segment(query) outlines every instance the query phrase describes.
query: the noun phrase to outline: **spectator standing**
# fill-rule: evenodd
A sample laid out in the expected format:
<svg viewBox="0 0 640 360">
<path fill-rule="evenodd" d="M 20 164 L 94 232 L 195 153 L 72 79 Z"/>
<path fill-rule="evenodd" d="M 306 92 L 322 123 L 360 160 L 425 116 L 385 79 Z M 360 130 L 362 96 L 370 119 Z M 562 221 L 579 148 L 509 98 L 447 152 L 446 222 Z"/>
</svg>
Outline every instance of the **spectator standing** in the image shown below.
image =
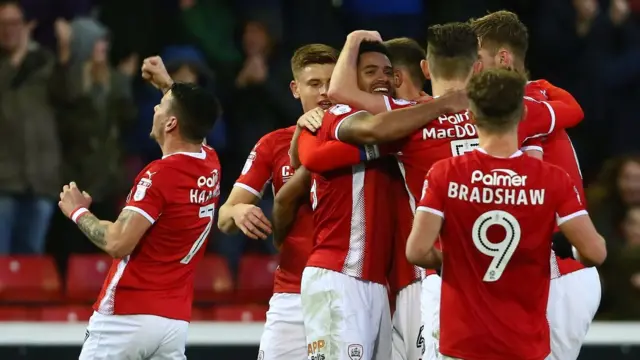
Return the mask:
<svg viewBox="0 0 640 360">
<path fill-rule="evenodd" d="M 0 120 L 2 131 L 0 135 L 0 254 L 14 253 L 29 254 L 38 254 L 44 251 L 46 235 L 60 185 L 60 146 L 51 94 L 56 90 L 52 85 L 51 78 L 56 66 L 56 59 L 52 54 L 30 39 L 35 23 L 26 21 L 18 1 L 5 1 L 0 6 Z"/>
<path fill-rule="evenodd" d="M 101 218 L 115 218 L 118 213 L 118 208 L 128 188 L 128 180 L 125 175 L 123 163 L 123 130 L 131 125 L 135 121 L 136 111 L 132 94 L 132 81 L 139 68 L 139 62 L 135 54 L 128 57 L 115 69 L 109 65 L 109 45 L 107 29 L 92 18 L 76 18 L 70 24 L 63 20 L 57 20 L 56 27 L 60 46 L 69 47 L 70 59 L 65 70 L 56 74 L 57 92 L 62 104 L 59 114 L 59 128 L 62 141 L 64 183 L 74 181 L 93 196 L 92 211 Z M 58 246 L 77 252 L 93 251 L 94 247 L 85 240 L 81 232 L 72 224 L 64 223 L 70 226 L 66 231 L 65 241 Z"/>
</svg>

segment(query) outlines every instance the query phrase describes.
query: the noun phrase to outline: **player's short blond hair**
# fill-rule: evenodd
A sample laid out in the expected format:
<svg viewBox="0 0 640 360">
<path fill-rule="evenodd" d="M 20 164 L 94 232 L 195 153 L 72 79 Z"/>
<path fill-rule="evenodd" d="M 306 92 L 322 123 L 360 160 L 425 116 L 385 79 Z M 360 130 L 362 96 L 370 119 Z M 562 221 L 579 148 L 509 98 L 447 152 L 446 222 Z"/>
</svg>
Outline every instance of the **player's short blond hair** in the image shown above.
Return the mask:
<svg viewBox="0 0 640 360">
<path fill-rule="evenodd" d="M 310 65 L 323 64 L 336 64 L 339 54 L 337 50 L 330 46 L 323 44 L 308 44 L 297 49 L 294 53 L 291 59 L 291 68 L 294 78 L 300 70 Z"/>
<path fill-rule="evenodd" d="M 529 37 L 527 27 L 523 24 L 515 13 L 503 10 L 491 13 L 481 18 L 470 20 L 470 24 L 478 37 L 481 47 L 488 50 L 493 51 L 493 56 L 501 48 L 507 48 L 523 61 L 525 57 L 528 47 L 528 39 Z"/>
<path fill-rule="evenodd" d="M 526 82 L 526 78 L 516 71 L 504 69 L 490 69 L 474 75 L 471 79 L 467 86 L 467 91 L 470 102 L 470 109 L 473 114 L 476 126 L 484 130 L 495 133 L 503 133 L 512 130 L 519 122 L 522 118 L 524 107 L 523 99 Z"/>
</svg>

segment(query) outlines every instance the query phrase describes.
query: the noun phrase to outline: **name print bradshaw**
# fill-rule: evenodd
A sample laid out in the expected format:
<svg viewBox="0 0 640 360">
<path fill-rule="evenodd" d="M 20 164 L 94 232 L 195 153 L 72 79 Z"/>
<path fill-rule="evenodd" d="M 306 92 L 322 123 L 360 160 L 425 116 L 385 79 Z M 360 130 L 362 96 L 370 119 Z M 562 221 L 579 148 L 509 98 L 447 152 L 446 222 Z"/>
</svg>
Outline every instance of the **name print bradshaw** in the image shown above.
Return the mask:
<svg viewBox="0 0 640 360">
<path fill-rule="evenodd" d="M 544 204 L 545 189 L 526 189 L 527 176 L 521 176 L 509 169 L 493 169 L 488 175 L 479 170 L 472 171 L 470 187 L 464 184 L 459 184 L 455 182 L 449 182 L 448 189 L 448 197 L 472 203 L 491 204 L 520 205 L 540 205 Z"/>
</svg>

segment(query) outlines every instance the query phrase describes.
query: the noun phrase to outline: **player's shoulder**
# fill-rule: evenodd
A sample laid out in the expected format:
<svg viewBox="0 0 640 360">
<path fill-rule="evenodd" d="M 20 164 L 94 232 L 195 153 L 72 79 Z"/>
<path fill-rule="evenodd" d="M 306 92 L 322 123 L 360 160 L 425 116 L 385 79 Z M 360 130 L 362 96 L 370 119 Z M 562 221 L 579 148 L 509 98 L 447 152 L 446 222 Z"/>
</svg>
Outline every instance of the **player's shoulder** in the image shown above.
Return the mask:
<svg viewBox="0 0 640 360">
<path fill-rule="evenodd" d="M 544 80 L 533 80 L 535 81 L 530 81 L 526 83 L 525 90 L 525 99 L 528 100 L 543 101 L 548 99 L 548 97 L 544 85 L 548 81 Z"/>
<path fill-rule="evenodd" d="M 364 110 L 356 108 L 352 106 L 345 104 L 336 104 L 328 109 L 325 113 L 324 119 L 331 118 L 343 118 L 359 112 L 364 112 Z"/>
<path fill-rule="evenodd" d="M 450 157 L 438 160 L 434 162 L 429 171 L 427 175 L 432 174 L 431 177 L 435 174 L 442 176 L 446 175 L 449 169 L 456 167 L 456 162 L 459 162 L 463 156 L 459 156 L 457 157 Z"/>
<path fill-rule="evenodd" d="M 266 141 L 278 142 L 283 140 L 284 139 L 288 139 L 288 141 L 290 141 L 294 134 L 296 129 L 295 125 L 287 127 L 278 129 L 277 129 L 267 134 L 263 137 Z"/>
</svg>

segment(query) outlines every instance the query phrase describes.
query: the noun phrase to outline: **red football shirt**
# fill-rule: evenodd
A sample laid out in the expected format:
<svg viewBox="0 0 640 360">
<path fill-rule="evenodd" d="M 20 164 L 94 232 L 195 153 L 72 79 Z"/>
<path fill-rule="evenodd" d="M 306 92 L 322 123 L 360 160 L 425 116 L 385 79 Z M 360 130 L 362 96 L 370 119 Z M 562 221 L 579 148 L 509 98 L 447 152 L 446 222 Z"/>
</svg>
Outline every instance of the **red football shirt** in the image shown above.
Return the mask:
<svg viewBox="0 0 640 360">
<path fill-rule="evenodd" d="M 294 169 L 291 167 L 288 153 L 291 140 L 295 130 L 295 126 L 269 132 L 260 139 L 251 152 L 235 185 L 249 191 L 260 198 L 265 185 L 271 180 L 272 188 L 275 196 L 294 173 Z M 310 204 L 306 203 L 300 207 L 293 225 L 281 248 L 280 264 L 276 270 L 274 280 L 274 293 L 299 293 L 302 273 L 313 244 L 312 234 L 313 230 L 313 219 Z"/>
<path fill-rule="evenodd" d="M 543 151 L 543 160 L 560 167 L 568 173 L 576 186 L 583 202 L 585 201 L 583 182 L 578 160 L 574 147 L 565 129 L 576 125 L 575 118 L 582 120 L 583 115 L 580 107 L 570 94 L 561 89 L 556 88 L 544 81 L 528 82 L 526 89 L 526 93 L 531 102 L 537 102 L 547 105 L 551 103 L 546 101 L 548 97 L 554 100 L 552 104 L 557 104 L 559 99 L 567 106 L 559 105 L 549 106 L 551 118 L 542 112 L 529 116 L 520 125 L 519 132 L 523 141 L 523 149 L 537 149 Z M 585 268 L 579 261 L 570 258 L 564 259 L 553 257 L 551 265 L 553 279 Z M 551 129 L 546 134 L 535 128 L 544 128 L 550 125 Z M 527 130 L 522 130 L 523 126 Z M 534 135 L 537 131 L 539 135 Z"/>
<path fill-rule="evenodd" d="M 550 353 L 550 336 L 546 313 L 550 279 L 551 236 L 556 225 L 575 216 L 586 213 L 571 179 L 562 169 L 527 156 L 519 151 L 510 158 L 495 158 L 478 150 L 462 156 L 443 160 L 435 164 L 427 175 L 424 183 L 425 193 L 417 209 L 442 216 L 444 220 L 440 235 L 443 256 L 440 339 L 440 352 L 448 356 L 465 359 L 509 360 L 513 359 L 542 360 Z"/>
<path fill-rule="evenodd" d="M 388 152 L 396 153 L 397 162 L 404 179 L 404 184 L 408 194 L 410 212 L 403 211 L 407 203 L 402 204 L 406 197 L 395 196 L 402 202 L 397 204 L 398 210 L 397 214 L 399 230 L 395 233 L 399 235 L 395 242 L 396 249 L 392 271 L 389 277 L 389 281 L 392 291 L 396 292 L 423 277 L 423 270 L 407 261 L 405 252 L 407 239 L 410 232 L 417 201 L 421 196 L 424 177 L 434 163 L 440 160 L 453 156 L 458 156 L 474 149 L 479 145 L 475 126 L 470 121 L 469 112 L 466 110 L 459 113 L 442 115 L 407 138 L 394 144 L 381 145 L 383 153 Z M 392 99 L 388 103 L 391 110 L 413 105 L 400 102 Z M 428 273 L 436 273 L 432 270 L 427 270 Z"/>
<path fill-rule="evenodd" d="M 174 153 L 152 162 L 140 172 L 129 195 L 124 209 L 134 211 L 144 216 L 153 224 L 130 255 L 114 260 L 93 309 L 100 313 L 120 315 L 146 314 L 181 320 L 190 321 L 193 295 L 193 282 L 196 265 L 202 257 L 212 227 L 220 191 L 220 165 L 216 152 L 207 145 L 198 153 Z"/>
<path fill-rule="evenodd" d="M 315 244 L 306 266 L 328 269 L 361 279 L 387 285 L 386 277 L 391 260 L 393 236 L 393 225 L 389 216 L 388 207 L 392 200 L 391 195 L 384 190 L 390 187 L 392 181 L 387 171 L 390 162 L 381 159 L 366 163 L 358 164 L 351 167 L 321 174 L 313 172 L 311 194 L 311 200 L 314 211 L 315 235 Z M 336 105 L 325 113 L 322 126 L 316 135 L 320 141 L 329 140 L 338 140 L 339 127 L 346 118 L 360 112 L 346 105 Z"/>
</svg>

